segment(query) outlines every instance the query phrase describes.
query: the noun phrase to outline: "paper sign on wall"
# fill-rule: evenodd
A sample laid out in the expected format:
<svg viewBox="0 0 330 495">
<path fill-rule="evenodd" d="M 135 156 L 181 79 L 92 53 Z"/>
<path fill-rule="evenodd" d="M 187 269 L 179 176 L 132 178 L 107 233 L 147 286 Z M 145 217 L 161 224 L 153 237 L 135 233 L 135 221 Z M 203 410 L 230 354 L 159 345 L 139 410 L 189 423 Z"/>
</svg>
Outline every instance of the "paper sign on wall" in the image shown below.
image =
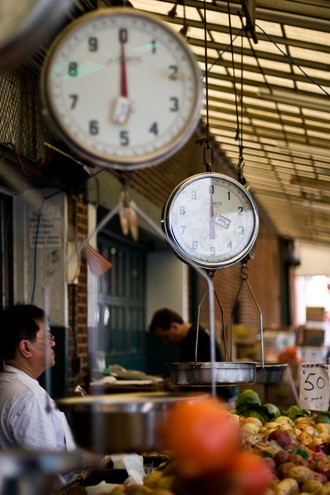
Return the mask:
<svg viewBox="0 0 330 495">
<path fill-rule="evenodd" d="M 48 248 L 60 247 L 62 243 L 61 232 L 62 219 L 60 209 L 53 205 L 49 204 L 43 207 L 42 213 L 36 211 L 31 209 L 28 221 L 29 223 L 29 228 L 30 248 L 34 248 L 35 244 L 38 247 L 50 247 Z"/>
<path fill-rule="evenodd" d="M 329 387 L 330 380 L 329 379 L 329 366 L 324 364 L 306 364 L 301 365 L 300 376 L 299 399 L 299 406 L 304 409 L 319 411 L 328 411 L 329 407 L 330 392 Z"/>
</svg>

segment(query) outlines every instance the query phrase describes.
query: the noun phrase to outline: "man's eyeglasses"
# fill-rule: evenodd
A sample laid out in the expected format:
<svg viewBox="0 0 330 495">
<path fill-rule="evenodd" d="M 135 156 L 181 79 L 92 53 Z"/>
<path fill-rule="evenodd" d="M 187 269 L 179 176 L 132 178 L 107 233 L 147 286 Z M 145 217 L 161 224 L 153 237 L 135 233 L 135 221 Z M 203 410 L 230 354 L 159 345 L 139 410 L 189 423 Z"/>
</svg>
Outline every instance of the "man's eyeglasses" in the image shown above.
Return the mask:
<svg viewBox="0 0 330 495">
<path fill-rule="evenodd" d="M 54 342 L 55 341 L 55 337 L 54 335 L 50 333 L 46 333 L 45 336 L 41 336 L 41 340 L 46 340 L 48 339 L 50 343 Z M 35 339 L 26 338 L 28 339 L 26 340 L 30 340 L 34 342 L 34 341 L 38 340 L 38 336 L 37 335 Z"/>
</svg>

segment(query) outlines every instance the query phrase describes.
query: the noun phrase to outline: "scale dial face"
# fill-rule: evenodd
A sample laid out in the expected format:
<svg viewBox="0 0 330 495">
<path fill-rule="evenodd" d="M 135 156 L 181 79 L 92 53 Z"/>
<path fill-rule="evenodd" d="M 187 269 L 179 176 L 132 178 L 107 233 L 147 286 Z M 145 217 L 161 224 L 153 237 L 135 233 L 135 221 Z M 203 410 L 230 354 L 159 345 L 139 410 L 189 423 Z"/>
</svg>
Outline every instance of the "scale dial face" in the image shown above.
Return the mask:
<svg viewBox="0 0 330 495">
<path fill-rule="evenodd" d="M 73 0 L 21 0 L 17 1 L 9 0 L 0 0 L 0 68 L 6 68 L 15 65 L 28 55 L 41 42 L 48 38 L 59 22 L 62 18 L 64 13 L 73 5 Z"/>
<path fill-rule="evenodd" d="M 222 174 L 210 173 L 194 175 L 182 182 L 172 193 L 163 210 L 162 224 L 165 234 L 169 240 L 172 247 L 178 256 L 185 261 L 206 269 L 217 269 L 231 265 L 241 260 L 247 255 L 254 245 L 258 234 L 259 222 L 257 210 L 254 200 L 249 193 L 239 182 Z"/>
<path fill-rule="evenodd" d="M 193 55 L 184 39 L 156 17 L 128 8 L 98 9 L 82 17 L 70 25 L 57 39 L 51 49 L 44 67 L 42 79 L 42 94 L 46 118 L 57 135 L 82 158 L 104 167 L 126 170 L 148 167 L 159 163 L 178 151 L 188 140 L 199 122 L 202 103 L 202 89 L 201 74 Z"/>
</svg>

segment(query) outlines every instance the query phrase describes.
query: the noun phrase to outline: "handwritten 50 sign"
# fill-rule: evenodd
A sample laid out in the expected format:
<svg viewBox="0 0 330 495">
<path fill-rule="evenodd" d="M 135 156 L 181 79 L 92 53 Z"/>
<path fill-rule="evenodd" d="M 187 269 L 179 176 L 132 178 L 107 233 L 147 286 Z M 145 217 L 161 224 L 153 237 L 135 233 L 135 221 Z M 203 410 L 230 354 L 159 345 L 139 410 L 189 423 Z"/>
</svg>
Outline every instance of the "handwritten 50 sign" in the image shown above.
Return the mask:
<svg viewBox="0 0 330 495">
<path fill-rule="evenodd" d="M 329 379 L 329 369 L 328 365 L 320 364 L 306 364 L 301 366 L 300 377 L 299 404 L 301 408 L 306 409 L 320 411 L 328 411 L 329 407 L 330 392 L 329 387 L 330 380 Z"/>
</svg>

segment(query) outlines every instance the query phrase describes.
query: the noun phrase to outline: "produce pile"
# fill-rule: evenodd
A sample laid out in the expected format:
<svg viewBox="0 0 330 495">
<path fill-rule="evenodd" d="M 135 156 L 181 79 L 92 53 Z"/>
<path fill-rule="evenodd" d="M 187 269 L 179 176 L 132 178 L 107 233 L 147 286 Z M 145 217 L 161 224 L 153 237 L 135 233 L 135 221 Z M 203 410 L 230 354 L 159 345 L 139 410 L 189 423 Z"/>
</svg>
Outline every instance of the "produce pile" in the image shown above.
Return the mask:
<svg viewBox="0 0 330 495">
<path fill-rule="evenodd" d="M 235 413 L 230 413 L 219 403 L 214 404 L 213 399 L 206 399 L 190 404 L 184 403 L 173 409 L 167 422 L 163 425 L 162 434 L 174 456 L 173 460 L 146 476 L 143 486 L 117 487 L 112 495 L 296 495 L 330 495 L 330 440 L 330 422 L 329 413 L 313 414 L 296 406 L 291 406 L 287 411 L 280 411 L 278 407 L 272 404 L 262 404 L 258 394 L 252 390 L 245 390 L 237 399 Z"/>
<path fill-rule="evenodd" d="M 273 474 L 273 481 L 271 489 L 267 491 L 267 495 L 292 495 L 297 494 L 330 495 L 330 418 L 328 412 L 315 414 L 292 405 L 287 411 L 281 411 L 275 406 L 271 404 L 261 404 L 258 394 L 251 390 L 247 390 L 239 396 L 236 405 L 236 412 L 239 417 L 242 446 L 247 449 L 259 454 L 268 464 Z"/>
<path fill-rule="evenodd" d="M 267 489 L 273 483 L 273 476 L 267 461 L 250 449 L 244 449 L 241 445 L 240 424 L 238 416 L 231 413 L 224 405 L 214 398 L 203 398 L 197 400 L 180 402 L 171 409 L 165 421 L 160 427 L 160 432 L 164 445 L 172 454 L 172 460 L 149 474 L 145 477 L 143 486 L 131 485 L 126 487 L 118 487 L 111 493 L 115 495 L 255 495 L 264 495 Z"/>
<path fill-rule="evenodd" d="M 160 435 L 163 440 L 164 446 L 170 454 L 164 463 L 145 476 L 143 485 L 132 484 L 125 486 L 121 484 L 111 491 L 111 495 L 309 495 L 330 495 L 330 420 L 329 413 L 317 414 L 292 406 L 286 411 L 280 411 L 274 404 L 262 404 L 258 395 L 252 390 L 246 390 L 237 398 L 235 411 L 231 412 L 215 398 L 202 398 L 198 400 L 181 402 L 172 408 L 164 422 L 160 426 Z"/>
</svg>

